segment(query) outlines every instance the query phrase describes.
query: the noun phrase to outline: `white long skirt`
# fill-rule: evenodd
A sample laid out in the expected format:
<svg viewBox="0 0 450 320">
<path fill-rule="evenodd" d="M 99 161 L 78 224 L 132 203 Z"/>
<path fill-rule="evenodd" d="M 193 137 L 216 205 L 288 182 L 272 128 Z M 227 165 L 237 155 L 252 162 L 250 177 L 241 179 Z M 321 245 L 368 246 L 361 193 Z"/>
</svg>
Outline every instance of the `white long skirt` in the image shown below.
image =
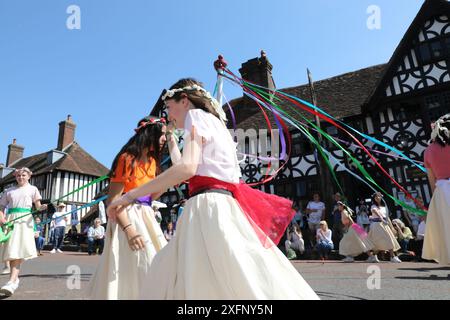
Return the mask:
<svg viewBox="0 0 450 320">
<path fill-rule="evenodd" d="M 427 216 L 424 243 L 422 257 L 428 260 L 434 260 L 440 264 L 445 265 L 450 264 L 450 180 L 439 180 L 436 184 L 436 188 L 432 198 Z"/>
<path fill-rule="evenodd" d="M 384 224 L 383 222 L 373 222 L 370 227 L 370 230 L 368 235 L 368 239 L 373 245 L 373 250 L 378 251 L 393 250 L 394 252 L 400 250 L 400 246 L 397 240 L 389 226 Z"/>
<path fill-rule="evenodd" d="M 116 222 L 109 222 L 105 236 L 105 246 L 98 266 L 96 272 L 90 282 L 90 298 L 96 300 L 134 300 L 139 298 L 139 293 L 149 270 L 152 260 L 158 251 L 160 251 L 167 243 L 162 231 L 154 216 L 153 210 L 147 206 L 135 204 L 127 208 L 126 212 L 130 221 L 134 226 L 139 234 L 142 235 L 145 241 L 145 249 L 137 251 L 132 251 L 129 246 L 127 237 Z"/>
<path fill-rule="evenodd" d="M 264 248 L 254 230 L 241 210 L 236 200 L 232 196 L 216 193 L 204 193 L 191 198 L 187 201 L 182 215 L 177 225 L 177 232 L 168 245 L 161 250 L 154 259 L 147 279 L 142 287 L 141 299 L 164 299 L 320 299 L 275 244 L 269 249 Z"/>
<path fill-rule="evenodd" d="M 28 260 L 37 257 L 37 253 L 34 235 L 34 223 L 32 215 L 28 215 L 14 222 L 14 227 L 11 236 L 7 242 L 0 244 L 0 260 L 4 262 L 15 260 Z M 26 214 L 24 213 L 7 214 L 7 221 L 10 221 Z"/>
<path fill-rule="evenodd" d="M 361 238 L 354 229 L 350 227 L 341 240 L 339 246 L 339 254 L 344 256 L 348 256 L 355 257 L 365 252 L 372 250 L 374 246 L 368 238 Z"/>
</svg>

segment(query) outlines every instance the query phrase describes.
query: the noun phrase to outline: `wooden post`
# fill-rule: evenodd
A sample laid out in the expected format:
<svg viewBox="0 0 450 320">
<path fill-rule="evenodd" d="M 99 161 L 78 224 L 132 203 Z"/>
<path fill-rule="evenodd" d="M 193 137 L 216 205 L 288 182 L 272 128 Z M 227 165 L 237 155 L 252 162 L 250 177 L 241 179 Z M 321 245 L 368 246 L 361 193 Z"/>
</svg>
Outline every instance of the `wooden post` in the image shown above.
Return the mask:
<svg viewBox="0 0 450 320">
<path fill-rule="evenodd" d="M 333 182 L 331 179 L 331 175 L 325 161 L 322 157 L 317 151 L 319 166 L 318 177 L 319 177 L 321 197 L 321 201 L 325 203 L 326 209 L 325 217 L 330 221 L 331 217 L 330 214 L 332 209 L 333 199 L 332 201 L 333 189 Z M 311 100 L 314 106 L 317 106 L 317 98 L 311 73 L 309 69 L 307 69 Z M 323 146 L 323 139 L 322 135 L 319 131 L 317 134 L 317 138 L 320 145 Z M 316 114 L 315 118 L 316 124 L 318 128 L 321 128 L 320 121 L 319 117 Z"/>
</svg>

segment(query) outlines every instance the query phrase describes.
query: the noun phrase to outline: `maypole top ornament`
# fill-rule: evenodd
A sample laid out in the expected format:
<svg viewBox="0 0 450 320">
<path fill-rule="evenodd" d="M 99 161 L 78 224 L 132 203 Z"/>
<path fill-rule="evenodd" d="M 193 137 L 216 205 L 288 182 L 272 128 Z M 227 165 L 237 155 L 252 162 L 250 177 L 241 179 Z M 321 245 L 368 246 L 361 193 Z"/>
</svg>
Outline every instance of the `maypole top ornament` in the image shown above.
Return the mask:
<svg viewBox="0 0 450 320">
<path fill-rule="evenodd" d="M 219 59 L 214 62 L 214 67 L 217 72 L 222 71 L 227 67 L 228 63 L 227 63 L 222 55 L 219 55 L 218 58 Z"/>
</svg>

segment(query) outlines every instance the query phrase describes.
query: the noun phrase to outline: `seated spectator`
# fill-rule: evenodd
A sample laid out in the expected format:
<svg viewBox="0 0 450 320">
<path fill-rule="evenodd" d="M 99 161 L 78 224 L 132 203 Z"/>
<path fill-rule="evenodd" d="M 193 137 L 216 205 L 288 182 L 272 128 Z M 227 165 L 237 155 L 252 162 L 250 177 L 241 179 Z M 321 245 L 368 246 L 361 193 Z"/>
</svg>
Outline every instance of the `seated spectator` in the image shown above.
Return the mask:
<svg viewBox="0 0 450 320">
<path fill-rule="evenodd" d="M 416 254 L 413 252 L 408 250 L 409 243 L 411 239 L 414 239 L 412 232 L 409 227 L 405 227 L 407 226 L 399 219 L 395 219 L 391 221 L 393 225 L 396 232 L 397 238 L 401 248 L 401 252 L 404 253 L 409 254 L 414 256 Z"/>
<path fill-rule="evenodd" d="M 41 252 L 44 246 L 44 242 L 45 240 L 43 236 L 42 237 L 43 226 L 41 225 L 41 221 L 40 217 L 35 217 L 34 234 L 36 247 L 38 254 L 38 256 L 42 256 L 43 255 Z"/>
<path fill-rule="evenodd" d="M 80 239 L 78 231 L 76 226 L 74 224 L 70 229 L 67 234 L 67 238 L 71 245 L 76 245 L 80 246 Z"/>
<path fill-rule="evenodd" d="M 419 216 L 420 222 L 418 226 L 417 235 L 415 240 L 411 240 L 410 244 L 411 246 L 412 251 L 413 250 L 418 261 L 426 261 L 421 258 L 422 257 L 422 253 L 424 240 L 426 225 L 426 217 L 424 216 Z"/>
<path fill-rule="evenodd" d="M 105 230 L 103 226 L 101 226 L 101 220 L 98 218 L 94 220 L 94 226 L 91 226 L 88 231 L 88 253 L 89 255 L 96 254 L 98 247 L 98 254 L 101 255 L 103 251 L 104 244 Z"/>
<path fill-rule="evenodd" d="M 175 231 L 173 227 L 173 223 L 171 222 L 170 221 L 167 225 L 167 229 L 164 232 L 164 236 L 168 242 L 175 236 Z"/>
<path fill-rule="evenodd" d="M 294 224 L 292 228 L 290 228 L 292 229 L 287 231 L 287 239 L 285 242 L 285 246 L 287 257 L 292 259 L 297 257 L 297 256 L 294 251 L 294 254 L 291 253 L 289 257 L 289 255 L 290 250 L 294 250 L 298 251 L 301 254 L 303 254 L 305 250 L 304 242 L 300 228 L 298 224 Z"/>
<path fill-rule="evenodd" d="M 320 226 L 316 233 L 316 237 L 317 243 L 316 247 L 318 251 L 321 260 L 325 260 L 328 259 L 328 256 L 333 248 L 334 250 L 334 245 L 332 241 L 332 232 L 328 227 L 328 225 L 326 221 L 320 221 L 319 226 Z"/>
<path fill-rule="evenodd" d="M 424 239 L 426 227 L 426 218 L 424 217 L 420 217 L 420 221 L 421 220 L 418 226 L 417 237 L 416 239 L 419 241 L 421 240 L 423 241 Z"/>
</svg>

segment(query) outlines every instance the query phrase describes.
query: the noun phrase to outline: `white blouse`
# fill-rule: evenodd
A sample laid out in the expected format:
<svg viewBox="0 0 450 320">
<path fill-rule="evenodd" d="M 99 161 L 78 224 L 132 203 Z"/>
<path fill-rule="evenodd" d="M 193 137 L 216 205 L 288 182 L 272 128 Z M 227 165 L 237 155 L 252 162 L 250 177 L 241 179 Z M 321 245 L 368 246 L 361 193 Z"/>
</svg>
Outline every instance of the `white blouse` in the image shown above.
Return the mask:
<svg viewBox="0 0 450 320">
<path fill-rule="evenodd" d="M 383 206 L 377 207 L 376 205 L 372 205 L 371 208 L 371 212 L 373 208 L 374 209 L 378 209 L 378 211 L 384 219 L 385 218 L 387 217 L 387 207 Z M 380 218 L 379 216 L 373 213 L 371 214 L 371 218 Z"/>
<path fill-rule="evenodd" d="M 0 199 L 0 206 L 4 207 L 13 208 L 32 208 L 33 203 L 37 201 L 42 199 L 42 198 L 38 190 L 35 186 L 28 184 L 21 187 L 16 186 L 9 189 L 5 191 Z"/>
<path fill-rule="evenodd" d="M 237 158 L 236 149 L 236 145 L 229 131 L 219 119 L 213 115 L 200 109 L 192 109 L 187 113 L 184 125 L 184 140 L 191 137 L 189 136 L 193 125 L 197 134 L 205 139 L 202 149 L 202 156 L 198 165 L 196 175 L 215 178 L 227 182 L 238 183 L 241 176 L 241 172 Z"/>
</svg>

